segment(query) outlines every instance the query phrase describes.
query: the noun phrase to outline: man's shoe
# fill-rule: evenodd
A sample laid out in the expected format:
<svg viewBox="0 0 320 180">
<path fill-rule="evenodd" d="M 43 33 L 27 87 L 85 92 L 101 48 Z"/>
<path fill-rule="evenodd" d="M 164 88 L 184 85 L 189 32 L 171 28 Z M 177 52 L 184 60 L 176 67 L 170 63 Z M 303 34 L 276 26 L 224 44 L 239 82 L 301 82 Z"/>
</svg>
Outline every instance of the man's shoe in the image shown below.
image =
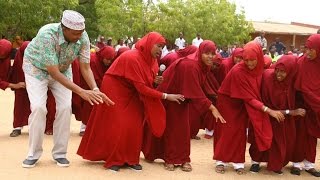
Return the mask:
<svg viewBox="0 0 320 180">
<path fill-rule="evenodd" d="M 21 129 L 15 129 L 10 133 L 10 137 L 16 137 L 20 135 L 21 135 Z"/>
<path fill-rule="evenodd" d="M 66 158 L 56 158 L 58 159 L 54 159 L 57 163 L 58 166 L 63 167 L 69 167 L 70 163 Z"/>
<path fill-rule="evenodd" d="M 300 172 L 301 170 L 300 169 L 296 167 L 292 167 L 290 171 L 291 174 L 300 176 L 301 173 Z"/>
<path fill-rule="evenodd" d="M 316 177 L 320 177 L 320 172 L 313 168 L 312 168 L 308 170 L 304 170 L 307 172 L 312 175 Z"/>
<path fill-rule="evenodd" d="M 38 159 L 31 160 L 27 159 L 25 159 L 22 164 L 22 167 L 25 168 L 31 168 L 35 167 L 35 165 L 38 160 Z"/>
<path fill-rule="evenodd" d="M 128 165 L 128 167 L 136 171 L 142 171 L 142 166 L 139 164 L 135 164 L 137 165 Z"/>
<path fill-rule="evenodd" d="M 120 166 L 114 165 L 108 168 L 108 169 L 112 171 L 117 172 L 120 170 Z"/>
<path fill-rule="evenodd" d="M 260 170 L 261 169 L 259 164 L 252 164 L 250 168 L 250 172 L 254 173 L 258 173 Z"/>
</svg>

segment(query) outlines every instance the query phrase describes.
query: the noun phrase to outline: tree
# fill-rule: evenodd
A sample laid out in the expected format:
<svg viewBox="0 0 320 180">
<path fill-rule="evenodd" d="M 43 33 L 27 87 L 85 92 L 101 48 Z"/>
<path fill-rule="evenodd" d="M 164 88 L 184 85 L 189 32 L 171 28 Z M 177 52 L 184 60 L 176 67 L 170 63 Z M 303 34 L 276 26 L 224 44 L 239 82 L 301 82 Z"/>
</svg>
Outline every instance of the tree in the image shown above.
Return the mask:
<svg viewBox="0 0 320 180">
<path fill-rule="evenodd" d="M 201 33 L 204 39 L 210 39 L 221 45 L 226 45 L 236 43 L 243 43 L 249 40 L 250 36 L 249 35 L 253 30 L 252 25 L 245 20 L 244 11 L 236 14 L 236 5 L 225 0 L 168 0 L 164 1 L 140 0 L 110 0 L 106 1 L 102 0 L 97 0 L 96 4 L 99 19 L 98 28 L 102 34 L 118 38 L 122 38 L 126 36 L 143 36 L 146 32 L 153 31 L 158 31 L 173 43 L 179 32 L 184 32 L 186 41 L 191 42 L 197 33 Z"/>
<path fill-rule="evenodd" d="M 63 10 L 68 9 L 74 9 L 77 4 L 76 0 L 67 1 L 61 0 L 17 0 L 1 0 L 0 5 L 2 13 L 0 13 L 0 33 L 6 37 L 11 38 L 16 35 L 20 35 L 27 39 L 34 37 L 38 31 L 40 27 L 48 23 L 60 22 L 61 17 Z"/>
<path fill-rule="evenodd" d="M 98 19 L 96 11 L 96 6 L 95 4 L 96 0 L 79 0 L 79 4 L 76 9 L 79 13 L 81 13 L 85 18 L 86 30 L 90 39 L 92 39 L 96 38 L 99 34 L 98 30 L 97 32 L 98 23 Z"/>
</svg>

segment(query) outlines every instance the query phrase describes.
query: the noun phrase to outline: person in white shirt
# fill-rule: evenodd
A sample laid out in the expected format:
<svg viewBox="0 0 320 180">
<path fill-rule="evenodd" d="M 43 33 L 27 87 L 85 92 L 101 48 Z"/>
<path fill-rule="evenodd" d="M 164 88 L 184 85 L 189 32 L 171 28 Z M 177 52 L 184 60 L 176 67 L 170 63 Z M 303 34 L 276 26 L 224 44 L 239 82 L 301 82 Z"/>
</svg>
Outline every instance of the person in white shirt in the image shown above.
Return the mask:
<svg viewBox="0 0 320 180">
<path fill-rule="evenodd" d="M 183 38 L 183 34 L 181 31 L 179 34 L 179 39 L 178 37 L 175 41 L 175 45 L 180 49 L 184 49 L 185 47 L 185 39 Z"/>
<path fill-rule="evenodd" d="M 200 33 L 197 33 L 197 36 L 194 40 L 193 38 L 192 45 L 193 45 L 197 47 L 199 47 L 201 43 L 202 41 L 203 43 L 203 39 L 201 37 Z"/>
<path fill-rule="evenodd" d="M 115 49 L 116 52 L 120 49 L 118 48 L 125 47 L 127 46 L 124 44 L 124 40 L 123 39 L 119 39 L 118 42 L 118 43 L 115 47 Z"/>
<path fill-rule="evenodd" d="M 260 34 L 260 36 L 258 36 L 253 40 L 255 41 L 259 43 L 260 43 L 261 47 L 263 48 L 267 48 L 267 41 L 265 37 L 265 33 L 263 30 Z"/>
</svg>

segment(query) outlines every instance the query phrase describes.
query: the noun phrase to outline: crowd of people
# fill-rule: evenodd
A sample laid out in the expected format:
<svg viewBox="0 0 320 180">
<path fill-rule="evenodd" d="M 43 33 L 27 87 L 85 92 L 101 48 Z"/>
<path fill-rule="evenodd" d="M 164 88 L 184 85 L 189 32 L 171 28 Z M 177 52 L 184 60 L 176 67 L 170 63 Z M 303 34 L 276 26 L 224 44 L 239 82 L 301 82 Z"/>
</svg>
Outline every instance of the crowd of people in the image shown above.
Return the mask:
<svg viewBox="0 0 320 180">
<path fill-rule="evenodd" d="M 320 177 L 320 172 L 315 169 L 315 163 L 317 140 L 320 136 L 320 92 L 319 88 L 320 48 L 320 34 L 310 35 L 305 44 L 305 52 L 299 56 L 288 53 L 276 59 L 263 52 L 268 45 L 263 33 L 257 38 L 241 47 L 236 47 L 230 52 L 226 48 L 220 52 L 213 41 L 202 39 L 200 33 L 188 46 L 181 32 L 175 42 L 176 48 L 170 52 L 166 46 L 166 39 L 158 32 L 150 32 L 141 38 L 134 41 L 131 48 L 125 46 L 123 40 L 119 40 L 117 47 L 112 47 L 112 38 L 108 38 L 106 44 L 103 35 L 95 46 L 95 50 L 90 50 L 90 42 L 85 29 L 85 18 L 76 11 L 64 10 L 61 22 L 44 25 L 31 41 L 25 41 L 18 47 L 12 67 L 10 60 L 12 45 L 8 40 L 0 39 L 0 88 L 4 90 L 10 87 L 15 93 L 14 112 L 12 137 L 20 136 L 23 125 L 29 127 L 29 148 L 26 159 L 21 163 L 24 168 L 34 167 L 41 157 L 44 133 L 53 135 L 54 145 L 52 149 L 52 156 L 58 166 L 67 167 L 70 163 L 67 158 L 67 150 L 70 131 L 71 113 L 82 123 L 79 133 L 82 139 L 77 152 L 82 158 L 92 161 L 103 161 L 106 168 L 116 172 L 125 167 L 140 171 L 142 167 L 139 162 L 142 151 L 145 159 L 151 162 L 157 159 L 162 159 L 166 170 L 173 171 L 179 166 L 182 171 L 191 172 L 192 168 L 190 155 L 191 139 L 201 139 L 197 134 L 200 129 L 206 129 L 205 138 L 213 139 L 213 158 L 216 164 L 215 171 L 223 174 L 230 162 L 239 176 L 247 173 L 244 167 L 247 141 L 250 143 L 249 153 L 252 160 L 250 171 L 256 173 L 260 171 L 260 162 L 267 162 L 267 169 L 276 174 L 283 174 L 282 168 L 292 161 L 291 174 L 298 175 L 304 170 L 314 176 Z M 282 52 L 285 47 L 277 40 L 271 47 L 270 52 Z M 159 64 L 164 64 L 166 69 L 159 68 Z"/>
</svg>

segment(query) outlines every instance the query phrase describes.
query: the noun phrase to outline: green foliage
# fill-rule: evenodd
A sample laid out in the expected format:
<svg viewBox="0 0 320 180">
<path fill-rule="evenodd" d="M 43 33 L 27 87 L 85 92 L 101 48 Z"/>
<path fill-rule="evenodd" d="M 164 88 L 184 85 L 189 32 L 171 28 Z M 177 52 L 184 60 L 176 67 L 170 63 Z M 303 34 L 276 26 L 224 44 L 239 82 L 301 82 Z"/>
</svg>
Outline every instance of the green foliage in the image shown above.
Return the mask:
<svg viewBox="0 0 320 180">
<path fill-rule="evenodd" d="M 26 38 L 31 38 L 35 36 L 39 29 L 39 28 L 48 23 L 60 22 L 61 15 L 64 9 L 74 9 L 77 4 L 77 0 L 71 0 L 67 1 L 63 0 L 0 0 L 1 13 L 0 14 L 0 34 L 4 35 L 10 39 L 16 35 L 20 35 Z"/>
<path fill-rule="evenodd" d="M 221 45 L 237 43 L 243 43 L 250 40 L 249 33 L 253 31 L 252 25 L 245 20 L 244 12 L 236 13 L 236 5 L 228 2 L 227 0 L 175 0 L 157 1 L 147 0 L 97 0 L 96 2 L 98 15 L 99 19 L 98 28 L 101 34 L 118 38 L 122 38 L 126 36 L 143 36 L 146 32 L 153 31 L 157 31 L 164 35 L 169 41 L 173 42 L 178 36 L 178 32 L 183 32 L 186 40 L 190 43 L 197 33 L 200 33 L 204 39 L 210 39 Z"/>
<path fill-rule="evenodd" d="M 85 18 L 86 30 L 90 38 L 93 39 L 99 35 L 99 33 L 97 30 L 98 25 L 97 22 L 97 16 L 95 2 L 97 0 L 79 0 L 79 4 L 76 9 L 79 13 L 81 13 Z"/>
<path fill-rule="evenodd" d="M 249 40 L 249 33 L 253 31 L 252 25 L 245 20 L 244 12 L 236 13 L 236 6 L 226 0 L 67 0 L 0 0 L 1 13 L 0 14 L 0 33 L 10 38 L 16 35 L 20 35 L 31 38 L 35 36 L 40 27 L 48 23 L 59 22 L 64 9 L 75 9 L 85 16 L 86 20 L 86 29 L 91 39 L 95 39 L 99 34 L 113 37 L 114 39 L 123 38 L 127 36 L 133 36 L 140 37 L 150 31 L 157 31 L 164 35 L 169 41 L 173 42 L 178 36 L 178 32 L 183 32 L 186 40 L 190 43 L 197 33 L 201 33 L 203 39 L 211 39 L 220 45 L 224 45 L 236 43 L 243 43 Z"/>
</svg>

